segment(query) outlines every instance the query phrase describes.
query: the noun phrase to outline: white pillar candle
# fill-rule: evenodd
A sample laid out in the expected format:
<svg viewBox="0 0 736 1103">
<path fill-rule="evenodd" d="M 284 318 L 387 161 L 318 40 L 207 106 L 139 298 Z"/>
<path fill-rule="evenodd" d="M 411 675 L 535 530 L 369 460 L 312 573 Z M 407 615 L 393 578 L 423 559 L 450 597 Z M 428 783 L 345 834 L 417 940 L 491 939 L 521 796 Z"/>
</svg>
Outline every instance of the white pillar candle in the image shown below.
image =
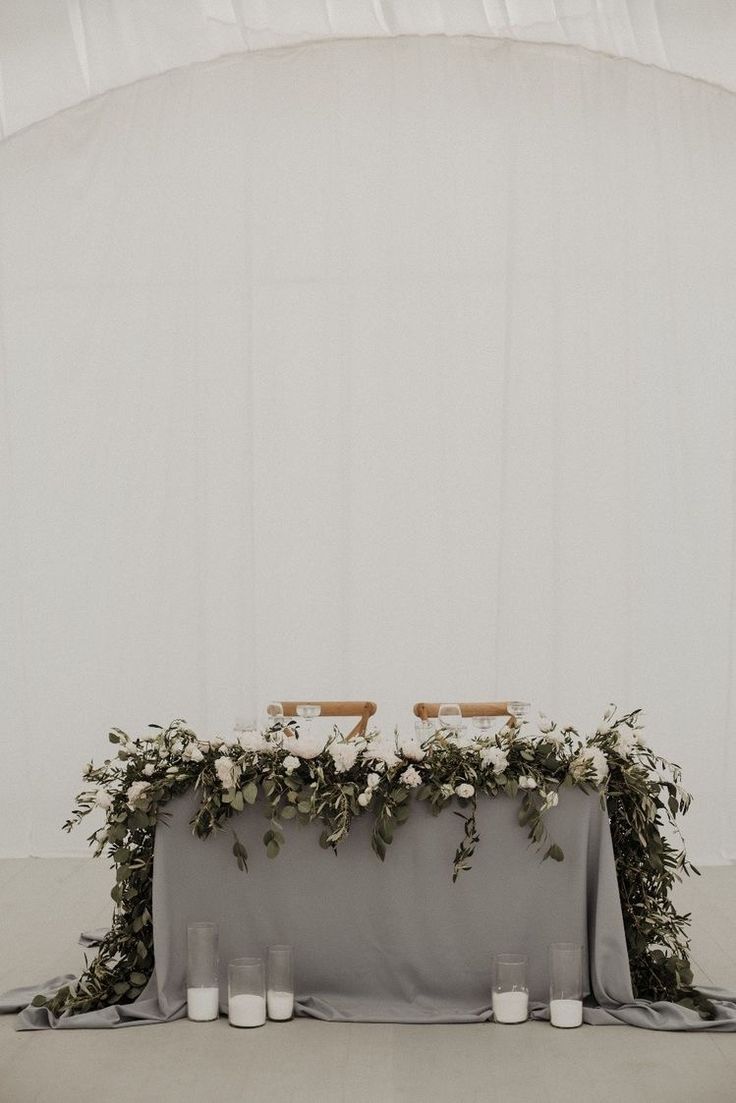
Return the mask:
<svg viewBox="0 0 736 1103">
<path fill-rule="evenodd" d="M 215 987 L 187 987 L 187 1014 L 189 1019 L 193 1021 L 209 1021 L 219 1018 L 219 988 Z"/>
<path fill-rule="evenodd" d="M 551 1024 L 556 1027 L 567 1028 L 579 1027 L 583 1020 L 583 1004 L 581 1000 L 567 999 L 558 999 L 550 1001 L 550 1014 Z"/>
<path fill-rule="evenodd" d="M 278 1021 L 282 1021 L 290 1019 L 293 1014 L 294 1000 L 294 996 L 292 992 L 273 990 L 269 989 L 267 993 L 267 1001 L 268 1017 L 273 1020 Z"/>
<path fill-rule="evenodd" d="M 264 1024 L 266 1020 L 266 1001 L 263 996 L 255 994 L 239 994 L 230 997 L 228 1011 L 230 1025 L 238 1027 L 256 1027 Z"/>
<path fill-rule="evenodd" d="M 510 991 L 500 992 L 494 991 L 492 995 L 492 1005 L 494 1020 L 500 1023 L 518 1023 L 526 1021 L 528 1017 L 528 993 L 524 991 Z"/>
</svg>

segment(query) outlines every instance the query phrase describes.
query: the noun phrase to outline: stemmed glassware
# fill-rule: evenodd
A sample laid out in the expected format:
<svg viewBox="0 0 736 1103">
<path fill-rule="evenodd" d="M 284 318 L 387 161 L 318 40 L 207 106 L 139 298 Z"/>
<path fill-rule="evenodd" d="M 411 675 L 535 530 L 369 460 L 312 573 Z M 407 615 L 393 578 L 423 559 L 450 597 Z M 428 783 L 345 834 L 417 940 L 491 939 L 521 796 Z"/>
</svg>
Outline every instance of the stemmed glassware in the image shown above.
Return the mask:
<svg viewBox="0 0 736 1103">
<path fill-rule="evenodd" d="M 266 713 L 268 720 L 268 726 L 272 728 L 275 724 L 284 719 L 284 713 L 282 704 L 279 702 L 272 702 L 267 705 Z"/>
<path fill-rule="evenodd" d="M 447 729 L 456 734 L 462 728 L 462 713 L 459 704 L 441 704 L 438 710 L 438 719 L 440 727 Z"/>
<path fill-rule="evenodd" d="M 316 718 L 320 716 L 321 710 L 321 706 L 314 704 L 307 704 L 305 703 L 296 705 L 296 712 L 298 716 L 306 722 L 305 730 L 305 734 L 310 735 L 312 721 Z"/>
<path fill-rule="evenodd" d="M 529 713 L 530 705 L 528 702 L 516 701 L 507 702 L 508 713 L 521 723 L 525 720 Z"/>
</svg>

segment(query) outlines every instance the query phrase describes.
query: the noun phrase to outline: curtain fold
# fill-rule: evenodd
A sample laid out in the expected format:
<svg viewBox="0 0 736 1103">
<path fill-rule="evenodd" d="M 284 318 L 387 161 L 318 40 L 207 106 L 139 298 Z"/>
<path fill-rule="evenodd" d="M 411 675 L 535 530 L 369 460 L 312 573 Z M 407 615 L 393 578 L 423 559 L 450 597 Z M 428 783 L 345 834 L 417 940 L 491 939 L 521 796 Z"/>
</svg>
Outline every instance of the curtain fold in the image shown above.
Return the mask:
<svg viewBox="0 0 736 1103">
<path fill-rule="evenodd" d="M 202 729 L 226 731 L 281 696 L 374 697 L 383 727 L 409 726 L 415 700 L 523 697 L 563 720 L 595 725 L 608 702 L 648 708 L 651 742 L 682 765 L 698 800 L 687 825 L 694 858 L 720 862 L 735 857 L 736 831 L 724 811 L 736 777 L 728 746 L 733 720 L 734 424 L 736 99 L 727 93 L 683 77 L 569 48 L 457 38 L 330 42 L 231 58 L 138 83 L 52 119 L 0 146 L 0 347 L 2 351 L 5 656 L 4 853 L 51 852 L 83 844 L 59 835 L 86 759 L 104 756 L 104 733 L 114 723 L 134 732 L 180 714 Z"/>
</svg>

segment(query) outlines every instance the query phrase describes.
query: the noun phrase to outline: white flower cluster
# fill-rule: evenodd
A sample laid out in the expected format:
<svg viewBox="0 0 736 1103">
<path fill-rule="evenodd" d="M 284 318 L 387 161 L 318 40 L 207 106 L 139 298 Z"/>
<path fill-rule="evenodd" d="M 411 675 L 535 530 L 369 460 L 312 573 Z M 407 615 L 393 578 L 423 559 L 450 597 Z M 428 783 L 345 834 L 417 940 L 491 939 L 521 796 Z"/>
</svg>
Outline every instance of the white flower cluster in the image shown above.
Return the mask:
<svg viewBox="0 0 736 1103">
<path fill-rule="evenodd" d="M 223 789 L 229 790 L 236 787 L 241 775 L 241 768 L 228 756 L 219 756 L 214 763 L 215 771 Z"/>
<path fill-rule="evenodd" d="M 480 755 L 481 765 L 485 768 L 491 766 L 494 774 L 498 776 L 504 773 L 508 766 L 508 754 L 506 750 L 496 745 L 492 745 L 481 750 Z"/>
<path fill-rule="evenodd" d="M 391 740 L 379 732 L 367 743 L 364 753 L 365 760 L 383 763 L 386 767 L 390 768 L 398 764 L 400 760 L 396 752 L 396 742 Z"/>
<path fill-rule="evenodd" d="M 413 766 L 408 766 L 402 773 L 399 779 L 401 783 L 412 789 L 419 787 L 422 783 L 422 778 L 417 769 Z"/>
<path fill-rule="evenodd" d="M 337 773 L 346 773 L 354 766 L 360 754 L 360 745 L 354 741 L 347 742 L 343 741 L 331 743 L 328 749 L 329 753 L 333 760 L 335 767 Z"/>
<path fill-rule="evenodd" d="M 149 782 L 137 781 L 131 784 L 126 793 L 127 801 L 129 808 L 135 810 L 146 806 L 148 799 L 148 795 L 150 788 Z"/>
<path fill-rule="evenodd" d="M 602 784 L 609 772 L 608 761 L 604 752 L 601 748 L 594 746 L 587 746 L 570 762 L 570 774 L 577 779 L 583 779 L 591 772 L 596 785 Z"/>
</svg>

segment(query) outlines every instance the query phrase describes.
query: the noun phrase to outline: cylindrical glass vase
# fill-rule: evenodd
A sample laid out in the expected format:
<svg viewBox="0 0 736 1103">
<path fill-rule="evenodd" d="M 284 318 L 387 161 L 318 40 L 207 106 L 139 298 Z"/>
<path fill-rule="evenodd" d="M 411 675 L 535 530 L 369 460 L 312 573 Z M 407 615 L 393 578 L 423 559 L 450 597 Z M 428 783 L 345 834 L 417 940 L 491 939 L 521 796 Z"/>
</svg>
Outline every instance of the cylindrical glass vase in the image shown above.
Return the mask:
<svg viewBox="0 0 736 1103">
<path fill-rule="evenodd" d="M 259 958 L 236 958 L 230 962 L 228 969 L 228 1014 L 230 1025 L 236 1027 L 255 1027 L 263 1025 L 266 1020 L 266 1006 L 265 973 L 263 961 Z"/>
<path fill-rule="evenodd" d="M 204 922 L 188 925 L 187 930 L 187 1015 L 191 1021 L 211 1021 L 219 1016 L 219 974 L 218 951 L 218 927 L 213 923 Z"/>
<path fill-rule="evenodd" d="M 493 956 L 492 1003 L 493 1015 L 495 1022 L 507 1024 L 520 1023 L 528 1019 L 528 1001 L 527 956 L 518 954 L 500 953 Z"/>
<path fill-rule="evenodd" d="M 269 1019 L 276 1021 L 285 1021 L 292 1018 L 294 1005 L 294 961 L 293 948 L 288 945 L 275 945 L 269 947 L 267 963 L 267 1009 Z"/>
<path fill-rule="evenodd" d="M 583 1020 L 583 951 L 581 946 L 573 943 L 552 943 L 549 950 L 550 986 L 550 1020 L 552 1025 L 561 1028 L 572 1028 L 580 1026 Z"/>
</svg>

